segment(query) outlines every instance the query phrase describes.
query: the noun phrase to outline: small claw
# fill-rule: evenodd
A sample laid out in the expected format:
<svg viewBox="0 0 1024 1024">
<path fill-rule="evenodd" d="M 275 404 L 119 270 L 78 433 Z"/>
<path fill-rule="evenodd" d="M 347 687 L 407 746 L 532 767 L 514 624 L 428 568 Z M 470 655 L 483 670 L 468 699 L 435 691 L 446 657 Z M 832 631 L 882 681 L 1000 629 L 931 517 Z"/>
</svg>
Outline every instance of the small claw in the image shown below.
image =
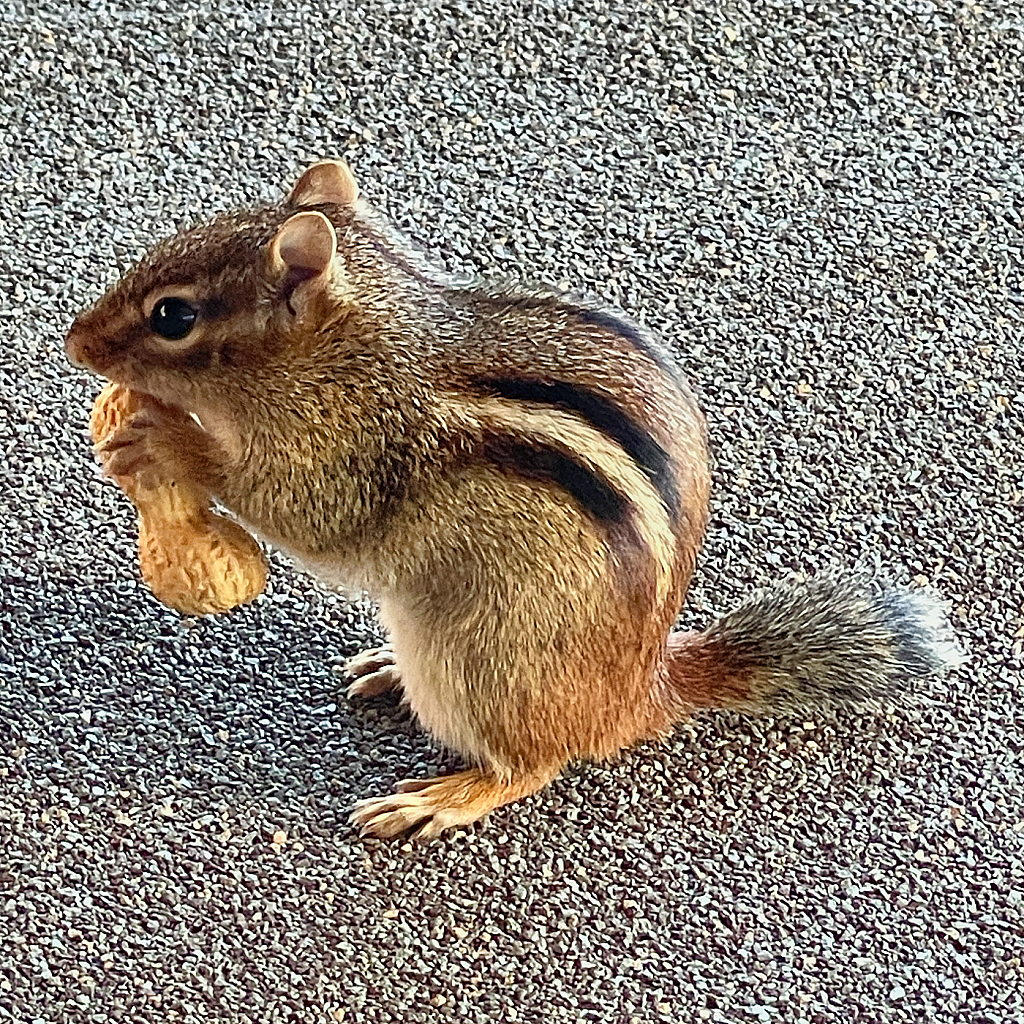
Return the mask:
<svg viewBox="0 0 1024 1024">
<path fill-rule="evenodd" d="M 108 477 L 131 477 L 137 475 L 155 460 L 150 444 L 156 423 L 148 413 L 139 411 L 102 441 L 93 446 L 94 453 L 102 463 L 104 474 Z"/>
<path fill-rule="evenodd" d="M 137 442 L 138 436 L 132 436 L 133 432 L 127 429 L 120 429 L 101 442 L 93 446 L 94 453 L 98 456 L 103 456 L 111 454 Z"/>
<path fill-rule="evenodd" d="M 349 698 L 371 698 L 376 697 L 399 688 L 401 684 L 401 676 L 396 666 L 385 666 L 377 671 L 365 675 L 351 683 L 346 689 L 346 693 Z"/>
<path fill-rule="evenodd" d="M 344 669 L 347 675 L 354 678 L 373 672 L 387 665 L 394 665 L 396 660 L 393 648 L 389 645 L 383 645 L 376 648 L 369 649 L 354 656 L 346 662 Z"/>
<path fill-rule="evenodd" d="M 136 443 L 148 432 L 158 425 L 153 417 L 146 413 L 136 413 L 99 443 L 94 445 L 94 450 L 98 453 L 111 452 Z"/>
<path fill-rule="evenodd" d="M 108 477 L 138 477 L 140 473 L 153 464 L 153 457 L 151 452 L 130 444 L 104 454 L 103 465 L 104 475 Z"/>
<path fill-rule="evenodd" d="M 148 460 L 144 453 L 120 450 L 109 454 L 109 457 L 105 459 L 103 466 L 104 475 L 111 478 L 124 477 L 135 477 Z"/>
<path fill-rule="evenodd" d="M 396 786 L 396 793 L 412 793 L 419 792 L 428 788 L 436 783 L 437 779 L 406 779 L 399 782 Z"/>
<path fill-rule="evenodd" d="M 410 840 L 426 840 L 436 838 L 443 830 L 445 826 L 439 824 L 437 817 L 431 817 L 424 822 L 423 825 L 411 833 L 409 837 Z"/>
<path fill-rule="evenodd" d="M 401 687 L 401 674 L 396 662 L 394 652 L 389 645 L 363 652 L 349 660 L 344 669 L 345 676 L 353 680 L 346 689 L 348 697 L 372 698 Z"/>
<path fill-rule="evenodd" d="M 425 817 L 429 819 L 432 813 L 430 806 L 418 806 L 418 798 L 413 798 L 417 803 L 401 799 L 397 794 L 388 797 L 374 798 L 360 801 L 356 804 L 350 817 L 350 822 L 360 826 L 360 835 L 384 838 L 393 838 L 408 831 L 419 824 Z"/>
</svg>

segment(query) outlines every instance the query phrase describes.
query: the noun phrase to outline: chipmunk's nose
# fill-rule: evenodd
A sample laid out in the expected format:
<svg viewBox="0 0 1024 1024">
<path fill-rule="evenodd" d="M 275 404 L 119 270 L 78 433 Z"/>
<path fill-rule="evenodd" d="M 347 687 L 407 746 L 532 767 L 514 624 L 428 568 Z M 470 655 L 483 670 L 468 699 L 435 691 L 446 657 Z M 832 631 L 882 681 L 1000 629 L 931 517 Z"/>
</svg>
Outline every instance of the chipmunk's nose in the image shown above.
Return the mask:
<svg viewBox="0 0 1024 1024">
<path fill-rule="evenodd" d="M 77 319 L 72 325 L 65 338 L 64 346 L 67 358 L 76 367 L 86 369 L 92 368 L 89 351 L 89 334 L 81 325 Z"/>
</svg>

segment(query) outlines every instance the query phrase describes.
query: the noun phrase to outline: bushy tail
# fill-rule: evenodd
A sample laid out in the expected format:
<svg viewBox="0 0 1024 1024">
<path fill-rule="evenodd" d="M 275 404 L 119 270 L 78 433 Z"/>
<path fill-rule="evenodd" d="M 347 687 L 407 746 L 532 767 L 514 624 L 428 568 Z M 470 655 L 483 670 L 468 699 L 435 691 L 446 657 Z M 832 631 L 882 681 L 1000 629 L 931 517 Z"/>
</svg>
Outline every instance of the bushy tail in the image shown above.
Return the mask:
<svg viewBox="0 0 1024 1024">
<path fill-rule="evenodd" d="M 786 583 L 756 595 L 700 633 L 674 633 L 669 639 L 667 664 L 669 681 L 677 699 L 688 708 L 710 707 L 772 713 L 803 713 L 848 705 L 875 706 L 903 695 L 918 681 L 962 662 L 941 601 L 927 592 L 883 587 L 860 578 L 826 575 L 801 583 Z"/>
</svg>

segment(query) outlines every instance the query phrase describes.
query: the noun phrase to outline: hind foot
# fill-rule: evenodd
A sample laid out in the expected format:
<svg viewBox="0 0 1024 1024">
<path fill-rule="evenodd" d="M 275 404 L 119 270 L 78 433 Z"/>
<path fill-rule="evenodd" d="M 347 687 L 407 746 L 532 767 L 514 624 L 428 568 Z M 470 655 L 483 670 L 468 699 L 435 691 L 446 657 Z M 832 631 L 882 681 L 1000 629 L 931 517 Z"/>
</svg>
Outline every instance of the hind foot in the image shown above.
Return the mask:
<svg viewBox="0 0 1024 1024">
<path fill-rule="evenodd" d="M 396 793 L 386 797 L 363 800 L 356 804 L 350 820 L 361 827 L 361 835 L 389 838 L 411 831 L 410 839 L 432 838 L 447 828 L 472 823 L 495 809 L 540 789 L 557 774 L 557 769 L 506 782 L 477 768 L 437 778 L 422 780 L 411 779 L 399 783 Z"/>
</svg>

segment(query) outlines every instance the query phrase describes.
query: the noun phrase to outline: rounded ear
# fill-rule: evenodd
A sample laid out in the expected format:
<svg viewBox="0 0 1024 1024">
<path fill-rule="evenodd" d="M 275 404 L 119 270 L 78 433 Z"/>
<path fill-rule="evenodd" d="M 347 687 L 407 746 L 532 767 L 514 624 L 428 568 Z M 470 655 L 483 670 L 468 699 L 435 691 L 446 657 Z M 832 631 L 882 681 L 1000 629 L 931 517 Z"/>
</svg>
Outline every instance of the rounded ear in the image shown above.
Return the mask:
<svg viewBox="0 0 1024 1024">
<path fill-rule="evenodd" d="M 289 194 L 288 201 L 295 206 L 309 206 L 327 203 L 332 203 L 342 206 L 351 206 L 355 204 L 359 194 L 358 186 L 352 173 L 346 164 L 340 161 L 329 160 L 317 163 L 307 169 L 299 179 Z"/>
<path fill-rule="evenodd" d="M 337 250 L 337 238 L 333 225 L 321 212 L 309 211 L 291 216 L 279 229 L 271 244 L 272 261 L 278 269 L 285 270 L 293 285 L 325 273 L 331 265 Z"/>
</svg>

